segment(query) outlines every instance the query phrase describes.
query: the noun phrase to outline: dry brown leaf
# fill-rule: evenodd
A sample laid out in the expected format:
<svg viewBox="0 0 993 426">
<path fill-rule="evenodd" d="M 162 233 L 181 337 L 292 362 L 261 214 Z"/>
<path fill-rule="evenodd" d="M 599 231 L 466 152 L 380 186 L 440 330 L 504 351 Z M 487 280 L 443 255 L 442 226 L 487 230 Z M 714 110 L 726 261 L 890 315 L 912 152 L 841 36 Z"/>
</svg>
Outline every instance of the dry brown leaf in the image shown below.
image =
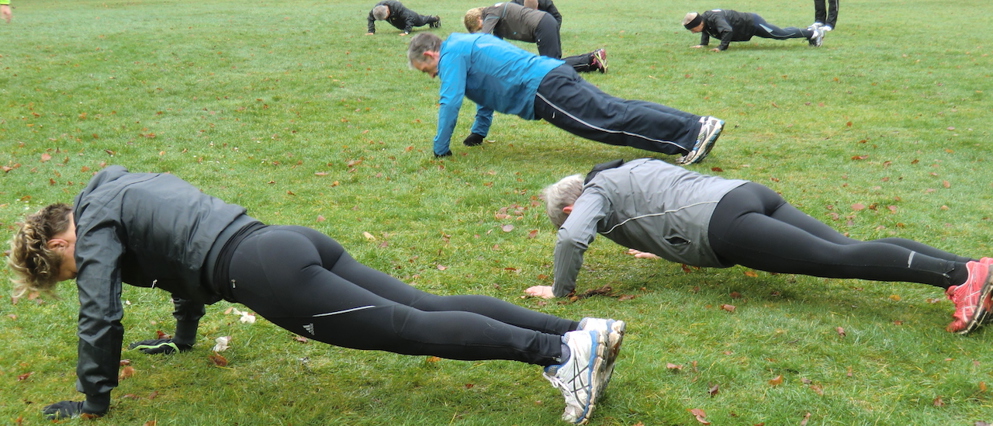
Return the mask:
<svg viewBox="0 0 993 426">
<path fill-rule="evenodd" d="M 34 372 L 28 372 L 30 373 L 25 373 L 18 376 L 17 377 L 17 381 L 23 381 L 29 378 L 33 373 Z"/>
<path fill-rule="evenodd" d="M 777 386 L 782 384 L 783 383 L 783 379 L 782 375 L 780 375 L 768 381 L 768 383 L 772 386 Z"/>
<path fill-rule="evenodd" d="M 758 273 L 752 270 L 746 270 L 743 274 L 749 277 L 754 278 L 758 277 Z"/>
<path fill-rule="evenodd" d="M 671 363 L 667 363 L 666 367 L 668 370 L 677 371 L 677 372 L 682 370 L 683 366 Z"/>
<path fill-rule="evenodd" d="M 844 328 L 840 327 L 836 327 L 836 331 L 840 337 L 846 337 L 846 334 Z"/>
<path fill-rule="evenodd" d="M 436 356 L 429 356 L 427 357 L 426 357 L 425 361 L 429 363 L 436 363 L 442 360 L 440 358 Z"/>
<path fill-rule="evenodd" d="M 135 374 L 135 370 L 134 367 L 130 366 L 125 366 L 121 370 L 120 369 L 119 380 L 122 380 L 127 379 L 131 377 Z"/>
<path fill-rule="evenodd" d="M 501 230 L 504 232 L 509 232 L 513 231 L 514 227 L 514 225 L 509 224 L 501 226 Z"/>
<path fill-rule="evenodd" d="M 702 424 L 707 425 L 711 424 L 710 422 L 706 420 L 706 413 L 701 409 L 690 409 L 687 411 L 689 411 L 695 416 L 696 420 Z"/>
<path fill-rule="evenodd" d="M 800 424 L 800 426 L 806 426 L 811 416 L 811 413 L 807 412 Z"/>
<path fill-rule="evenodd" d="M 220 367 L 224 367 L 228 365 L 228 360 L 223 356 L 215 352 L 211 355 L 209 355 L 209 359 L 216 365 Z"/>
<path fill-rule="evenodd" d="M 937 407 L 941 407 L 945 406 L 945 404 L 942 399 L 941 396 L 936 396 L 933 401 L 933 405 Z"/>
<path fill-rule="evenodd" d="M 735 312 L 736 307 L 733 305 L 727 304 L 723 304 L 719 307 L 724 310 L 732 313 Z"/>
<path fill-rule="evenodd" d="M 714 385 L 708 390 L 708 394 L 712 397 L 716 396 L 719 392 L 719 387 L 718 385 Z"/>
</svg>

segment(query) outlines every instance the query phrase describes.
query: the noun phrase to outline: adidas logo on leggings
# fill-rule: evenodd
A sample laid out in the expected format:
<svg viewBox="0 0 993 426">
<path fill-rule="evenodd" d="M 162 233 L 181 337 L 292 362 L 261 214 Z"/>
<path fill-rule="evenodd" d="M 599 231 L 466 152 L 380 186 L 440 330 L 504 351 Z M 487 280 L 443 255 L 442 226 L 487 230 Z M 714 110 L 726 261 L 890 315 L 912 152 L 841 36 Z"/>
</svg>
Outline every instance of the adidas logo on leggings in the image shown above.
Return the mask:
<svg viewBox="0 0 993 426">
<path fill-rule="evenodd" d="M 309 323 L 311 324 L 304 325 L 303 327 L 309 334 L 314 335 L 314 328 L 313 323 Z"/>
</svg>

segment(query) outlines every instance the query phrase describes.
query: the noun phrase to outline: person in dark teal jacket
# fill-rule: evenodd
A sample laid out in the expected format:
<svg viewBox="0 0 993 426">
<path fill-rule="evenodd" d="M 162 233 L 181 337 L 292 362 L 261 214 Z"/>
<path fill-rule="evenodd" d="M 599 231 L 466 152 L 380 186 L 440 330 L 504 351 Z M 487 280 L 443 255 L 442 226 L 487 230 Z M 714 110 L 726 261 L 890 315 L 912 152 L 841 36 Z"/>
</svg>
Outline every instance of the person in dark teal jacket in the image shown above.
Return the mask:
<svg viewBox="0 0 993 426">
<path fill-rule="evenodd" d="M 680 164 L 691 164 L 703 160 L 720 135 L 724 122 L 714 117 L 694 115 L 652 102 L 622 99 L 605 93 L 579 76 L 574 69 L 561 60 L 532 54 L 490 34 L 451 34 L 446 41 L 431 33 L 421 33 L 412 38 L 408 48 L 408 66 L 441 80 L 437 133 L 434 139 L 434 156 L 441 157 L 451 155 L 450 142 L 463 100 L 468 98 L 477 104 L 477 111 L 471 133 L 463 142 L 467 146 L 480 145 L 488 134 L 494 111 L 518 116 L 527 120 L 541 119 L 578 136 L 607 144 L 625 146 L 673 155 L 681 155 Z"/>
</svg>

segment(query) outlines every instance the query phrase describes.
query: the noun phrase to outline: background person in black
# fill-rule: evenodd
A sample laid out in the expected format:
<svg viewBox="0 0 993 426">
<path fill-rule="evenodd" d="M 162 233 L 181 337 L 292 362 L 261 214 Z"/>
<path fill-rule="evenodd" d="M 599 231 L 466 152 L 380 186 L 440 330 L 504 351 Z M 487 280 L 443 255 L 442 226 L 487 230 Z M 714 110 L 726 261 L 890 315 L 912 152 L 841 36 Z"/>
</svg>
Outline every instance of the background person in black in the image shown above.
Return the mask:
<svg viewBox="0 0 993 426">
<path fill-rule="evenodd" d="M 731 42 L 748 41 L 754 36 L 779 40 L 794 38 L 806 38 L 811 46 L 820 47 L 825 33 L 817 27 L 813 26 L 803 29 L 795 27 L 780 28 L 767 22 L 758 14 L 742 12 L 726 9 L 713 9 L 700 14 L 695 12 L 687 13 L 682 22 L 683 26 L 688 30 L 694 33 L 701 33 L 701 43 L 691 47 L 700 48 L 708 45 L 711 36 L 722 41 L 718 47 L 710 50 L 717 52 L 726 50 Z"/>
<path fill-rule="evenodd" d="M 375 21 L 380 20 L 385 20 L 398 29 L 402 31 L 400 35 L 403 36 L 407 35 L 412 31 L 413 27 L 428 25 L 432 28 L 439 28 L 441 25 L 440 17 L 421 15 L 402 5 L 399 1 L 393 0 L 384 0 L 376 4 L 376 5 L 370 12 L 368 16 L 367 35 L 371 35 L 375 34 Z"/>
<path fill-rule="evenodd" d="M 514 0 L 511 2 L 530 8 L 545 12 L 551 15 L 557 22 L 559 28 L 561 28 L 562 22 L 562 17 L 552 0 Z"/>
<path fill-rule="evenodd" d="M 357 262 L 335 240 L 315 230 L 298 226 L 267 226 L 246 215 L 243 207 L 226 203 L 169 174 L 130 173 L 121 166 L 112 166 L 96 174 L 72 205 L 52 204 L 26 219 L 13 236 L 8 263 L 15 274 L 15 295 L 31 292 L 53 292 L 57 282 L 76 278 L 80 304 L 78 334 L 77 389 L 86 395 L 85 401 L 60 401 L 43 409 L 50 418 L 74 417 L 83 414 L 102 415 L 110 409 L 111 392 L 117 385 L 123 335 L 122 283 L 170 291 L 176 306 L 177 329 L 173 339 L 139 342 L 131 347 L 150 353 L 190 350 L 196 341 L 198 321 L 204 314 L 204 305 L 223 300 L 240 303 L 283 328 L 322 342 L 353 349 L 380 350 L 409 355 L 430 355 L 459 360 L 505 359 L 545 366 L 545 376 L 566 397 L 565 419 L 576 423 L 587 420 L 610 377 L 624 329 L 624 322 L 589 318 L 578 322 L 539 313 L 490 297 L 472 295 L 438 296 L 423 292 Z"/>
<path fill-rule="evenodd" d="M 464 24 L 470 33 L 486 33 L 505 39 L 536 43 L 539 55 L 563 60 L 577 72 L 587 72 L 598 71 L 604 74 L 608 68 L 605 49 L 598 49 L 590 53 L 562 58 L 561 40 L 558 25 L 552 16 L 548 13 L 507 2 L 488 7 L 480 7 L 468 10 L 464 18 Z"/>
<path fill-rule="evenodd" d="M 814 0 L 815 8 L 815 21 L 812 27 L 818 27 L 824 31 L 832 31 L 836 25 L 838 14 L 839 0 L 827 0 L 830 10 L 826 7 L 826 0 Z"/>
</svg>

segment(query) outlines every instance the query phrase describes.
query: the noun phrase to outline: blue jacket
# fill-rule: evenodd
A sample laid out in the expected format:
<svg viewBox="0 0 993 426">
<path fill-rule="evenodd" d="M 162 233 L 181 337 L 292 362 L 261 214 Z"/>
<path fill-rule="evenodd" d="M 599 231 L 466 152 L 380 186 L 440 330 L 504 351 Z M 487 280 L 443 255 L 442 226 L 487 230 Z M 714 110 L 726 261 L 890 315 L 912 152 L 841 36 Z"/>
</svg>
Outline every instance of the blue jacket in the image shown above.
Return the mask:
<svg viewBox="0 0 993 426">
<path fill-rule="evenodd" d="M 458 114 L 465 96 L 477 104 L 477 112 L 471 132 L 484 136 L 488 134 L 494 111 L 515 115 L 528 120 L 534 120 L 534 100 L 539 85 L 545 76 L 553 69 L 564 64 L 562 60 L 541 56 L 528 52 L 489 34 L 470 34 L 452 33 L 442 45 L 438 67 L 438 75 L 441 81 L 438 128 L 434 143 L 434 152 L 437 156 L 449 153 L 450 140 L 457 122 Z"/>
</svg>

